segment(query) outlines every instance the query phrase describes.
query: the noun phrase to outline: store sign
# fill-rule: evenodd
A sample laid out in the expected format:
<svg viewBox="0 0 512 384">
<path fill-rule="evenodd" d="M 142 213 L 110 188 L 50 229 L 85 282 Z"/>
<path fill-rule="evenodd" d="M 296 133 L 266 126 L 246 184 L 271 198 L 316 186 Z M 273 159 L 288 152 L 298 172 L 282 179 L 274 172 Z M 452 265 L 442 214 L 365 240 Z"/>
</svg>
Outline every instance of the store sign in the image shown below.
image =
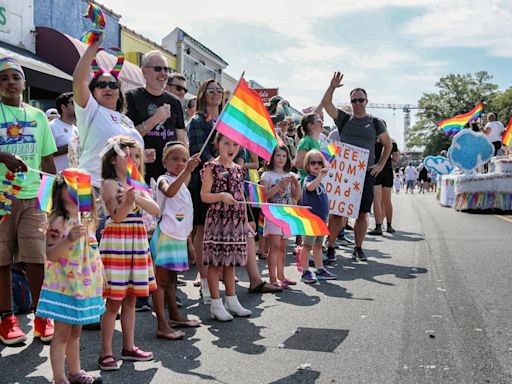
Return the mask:
<svg viewBox="0 0 512 384">
<path fill-rule="evenodd" d="M 278 95 L 278 88 L 271 88 L 269 89 L 254 89 L 260 96 L 263 102 L 263 103 L 267 103 L 271 101 L 269 100 L 273 97 Z"/>
<path fill-rule="evenodd" d="M 7 5 L 3 2 L 0 2 L 0 31 L 5 32 L 9 32 L 8 15 Z"/>
</svg>

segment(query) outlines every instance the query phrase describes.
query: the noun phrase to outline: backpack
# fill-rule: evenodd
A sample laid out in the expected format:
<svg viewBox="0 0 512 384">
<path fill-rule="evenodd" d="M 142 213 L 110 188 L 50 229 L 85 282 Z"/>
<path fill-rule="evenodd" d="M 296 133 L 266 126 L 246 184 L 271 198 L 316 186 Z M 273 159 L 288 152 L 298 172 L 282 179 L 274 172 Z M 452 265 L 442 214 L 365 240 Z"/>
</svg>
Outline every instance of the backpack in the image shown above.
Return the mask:
<svg viewBox="0 0 512 384">
<path fill-rule="evenodd" d="M 352 115 L 347 114 L 346 113 L 341 122 L 340 127 L 338 127 L 338 131 L 340 135 L 340 139 L 341 137 L 341 132 L 343 128 L 348 122 L 352 117 Z M 377 129 L 379 122 L 378 124 L 379 119 L 375 117 L 372 117 L 372 123 L 375 130 L 376 136 L 378 136 L 377 133 Z M 386 124 L 382 119 L 382 121 L 385 127 L 386 125 Z"/>
</svg>

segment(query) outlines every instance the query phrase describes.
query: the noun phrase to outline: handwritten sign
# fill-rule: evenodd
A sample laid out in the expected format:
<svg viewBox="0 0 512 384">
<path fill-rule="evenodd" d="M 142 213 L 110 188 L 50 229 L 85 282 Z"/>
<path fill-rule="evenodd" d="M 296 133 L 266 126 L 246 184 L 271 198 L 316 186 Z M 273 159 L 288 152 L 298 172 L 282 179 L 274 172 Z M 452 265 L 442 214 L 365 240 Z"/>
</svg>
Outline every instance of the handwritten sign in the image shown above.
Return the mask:
<svg viewBox="0 0 512 384">
<path fill-rule="evenodd" d="M 339 155 L 331 162 L 328 174 L 323 180 L 329 200 L 330 214 L 354 218 L 358 217 L 368 160 L 369 154 L 369 150 L 348 144 L 338 142 L 342 149 Z"/>
</svg>

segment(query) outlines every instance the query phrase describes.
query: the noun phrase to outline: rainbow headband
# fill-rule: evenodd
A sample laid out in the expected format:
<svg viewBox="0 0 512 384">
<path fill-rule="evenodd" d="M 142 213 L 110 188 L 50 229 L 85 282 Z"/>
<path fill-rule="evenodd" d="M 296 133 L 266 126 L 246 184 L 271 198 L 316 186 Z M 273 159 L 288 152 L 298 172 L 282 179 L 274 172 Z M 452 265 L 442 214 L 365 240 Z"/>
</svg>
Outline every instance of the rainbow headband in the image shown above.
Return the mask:
<svg viewBox="0 0 512 384">
<path fill-rule="evenodd" d="M 91 68 L 93 72 L 95 78 L 106 72 L 112 74 L 117 80 L 124 64 L 124 55 L 121 49 L 114 47 L 110 47 L 105 49 L 103 48 L 99 48 L 98 51 L 99 52 L 103 50 L 108 50 L 114 53 L 117 59 L 116 63 L 113 68 L 108 71 L 106 71 L 102 68 L 100 66 L 97 62 L 96 58 L 93 59 L 91 63 Z"/>
<path fill-rule="evenodd" d="M 6 70 L 11 69 L 18 71 L 22 76 L 25 80 L 25 75 L 23 70 L 20 64 L 15 60 L 9 57 L 5 57 L 5 58 L 0 59 L 0 72 L 2 72 Z"/>
</svg>

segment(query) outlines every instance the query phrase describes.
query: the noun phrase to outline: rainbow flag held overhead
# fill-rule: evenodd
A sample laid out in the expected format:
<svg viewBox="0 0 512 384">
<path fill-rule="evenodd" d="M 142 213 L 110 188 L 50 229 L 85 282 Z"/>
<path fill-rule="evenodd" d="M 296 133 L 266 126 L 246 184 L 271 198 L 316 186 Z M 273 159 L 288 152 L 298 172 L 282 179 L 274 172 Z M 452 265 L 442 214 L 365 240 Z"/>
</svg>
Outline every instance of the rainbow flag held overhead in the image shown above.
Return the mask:
<svg viewBox="0 0 512 384">
<path fill-rule="evenodd" d="M 150 189 L 145 182 L 144 179 L 133 162 L 132 158 L 128 158 L 127 171 L 127 183 L 132 187 L 136 189 L 140 190 L 149 194 L 152 194 Z"/>
<path fill-rule="evenodd" d="M 506 146 L 511 146 L 512 144 L 512 115 L 511 117 L 505 131 L 502 136 L 502 143 Z"/>
<path fill-rule="evenodd" d="M 245 182 L 245 185 L 246 193 L 249 198 L 249 202 L 252 202 L 251 206 L 255 207 L 259 207 L 261 204 L 258 203 L 266 203 L 266 200 L 264 190 L 264 186 L 249 182 Z"/>
<path fill-rule="evenodd" d="M 229 101 L 220 115 L 215 127 L 218 131 L 249 150 L 266 160 L 270 161 L 273 152 L 278 143 L 278 139 L 274 127 L 267 110 L 264 105 L 258 93 L 251 89 L 245 80 L 241 78 Z"/>
<path fill-rule="evenodd" d="M 90 212 L 91 210 L 92 193 L 91 180 L 91 176 L 83 171 L 81 171 L 74 169 L 67 169 L 61 172 L 67 185 L 70 196 L 73 202 L 79 206 L 79 212 Z"/>
<path fill-rule="evenodd" d="M 106 19 L 104 14 L 101 8 L 95 4 L 91 2 L 92 3 L 89 3 L 85 14 L 84 15 L 85 18 L 89 18 L 92 21 L 96 28 L 101 29 L 105 29 L 106 23 Z"/>
<path fill-rule="evenodd" d="M 341 151 L 341 146 L 339 146 L 335 143 L 331 143 L 324 147 L 320 150 L 320 151 L 324 157 L 329 163 L 333 161 L 339 154 Z"/>
<path fill-rule="evenodd" d="M 52 197 L 54 182 L 57 176 L 48 175 L 43 173 L 40 186 L 37 195 L 36 199 L 35 208 L 39 209 L 48 213 L 50 213 L 52 209 Z"/>
<path fill-rule="evenodd" d="M 472 121 L 477 119 L 482 113 L 483 107 L 483 102 L 478 103 L 472 110 L 464 114 L 461 114 L 451 118 L 444 120 L 437 124 L 439 128 L 443 128 L 445 136 L 453 136 L 459 132 L 468 123 Z"/>
<path fill-rule="evenodd" d="M 329 231 L 327 225 L 321 218 L 310 212 L 308 208 L 298 207 L 274 206 L 262 206 L 261 209 L 267 219 L 282 228 L 284 236 L 296 235 L 317 236 L 328 235 Z"/>
</svg>

